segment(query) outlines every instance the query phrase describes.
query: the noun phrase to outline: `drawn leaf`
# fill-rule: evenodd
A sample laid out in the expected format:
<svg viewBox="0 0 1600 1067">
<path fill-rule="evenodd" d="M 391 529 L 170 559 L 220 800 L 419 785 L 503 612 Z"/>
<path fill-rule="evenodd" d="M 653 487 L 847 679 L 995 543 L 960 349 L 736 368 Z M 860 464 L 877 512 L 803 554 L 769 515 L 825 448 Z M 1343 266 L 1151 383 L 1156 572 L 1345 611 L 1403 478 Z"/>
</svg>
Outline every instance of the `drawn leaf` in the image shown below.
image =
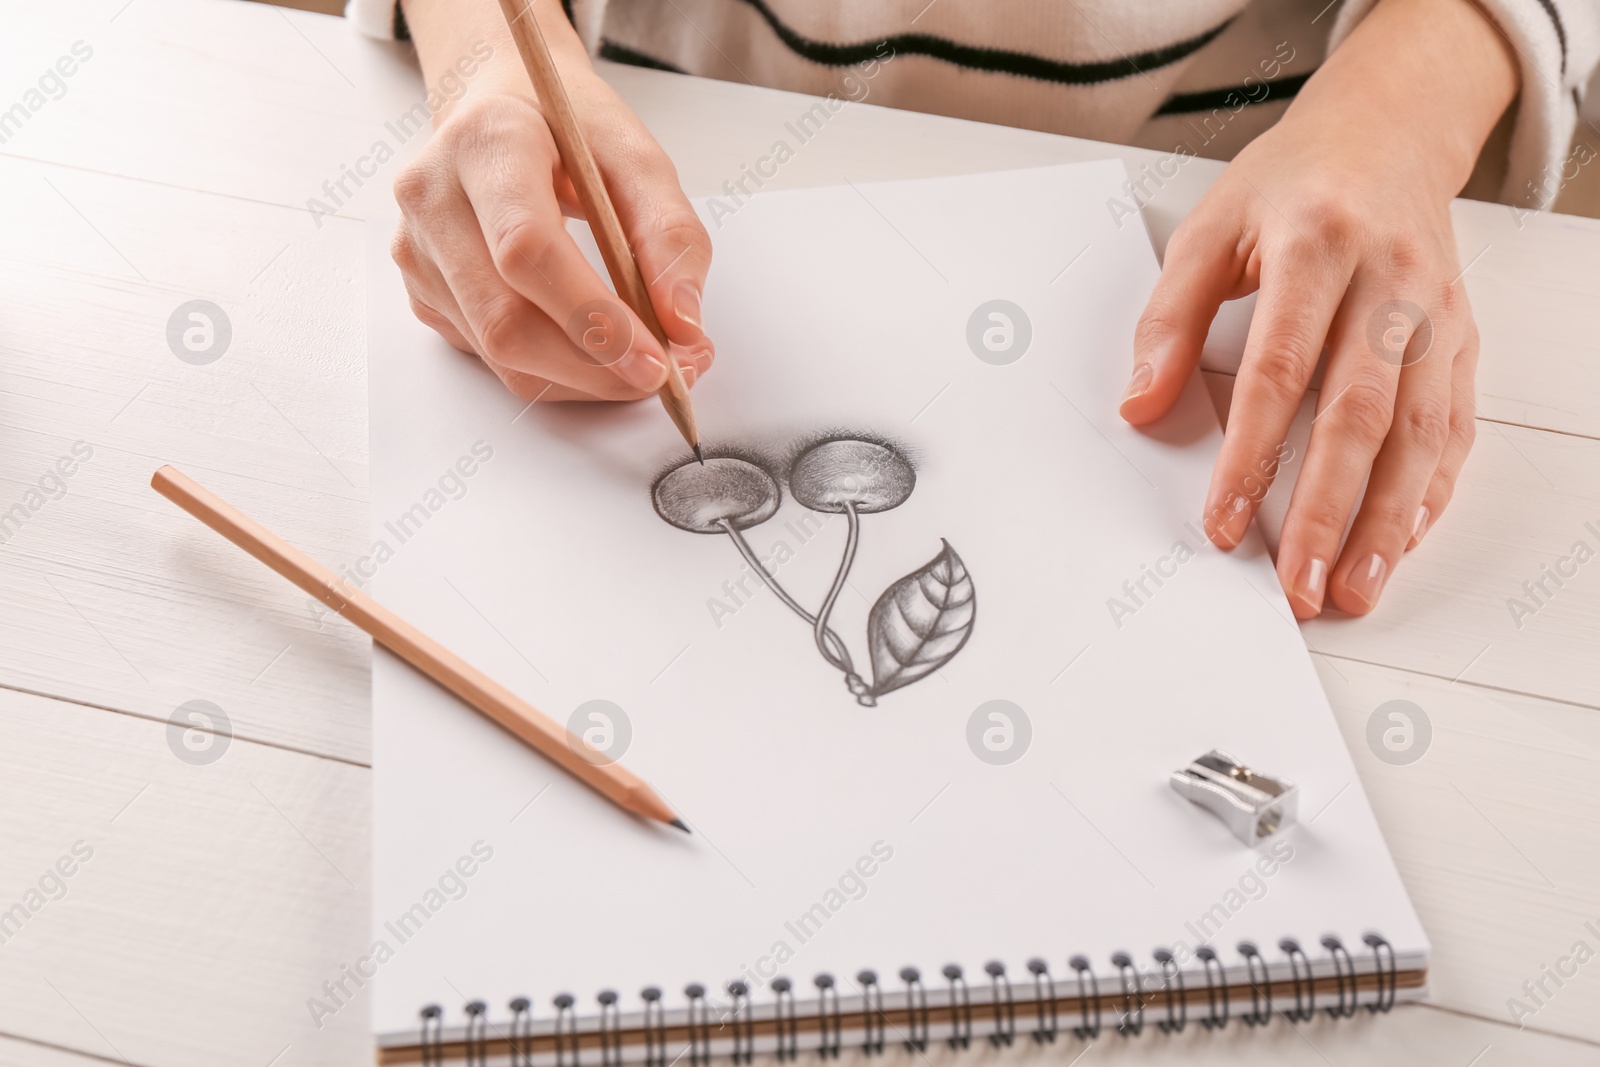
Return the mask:
<svg viewBox="0 0 1600 1067">
<path fill-rule="evenodd" d="M 873 693 L 881 695 L 917 681 L 946 664 L 963 646 L 972 632 L 975 615 L 974 585 L 963 562 L 943 538 L 941 551 L 929 563 L 895 582 L 879 597 L 868 618 L 868 640 L 874 675 Z"/>
</svg>

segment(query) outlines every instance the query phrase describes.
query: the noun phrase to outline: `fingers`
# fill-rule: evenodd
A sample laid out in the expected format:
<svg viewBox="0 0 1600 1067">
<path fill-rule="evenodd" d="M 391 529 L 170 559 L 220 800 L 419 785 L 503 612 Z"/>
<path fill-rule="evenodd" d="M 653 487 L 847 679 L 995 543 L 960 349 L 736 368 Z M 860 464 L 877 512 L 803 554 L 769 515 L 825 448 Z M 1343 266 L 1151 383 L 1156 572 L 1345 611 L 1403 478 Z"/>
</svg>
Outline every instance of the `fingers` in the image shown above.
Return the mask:
<svg viewBox="0 0 1600 1067">
<path fill-rule="evenodd" d="M 1347 290 L 1346 258 L 1338 240 L 1308 240 L 1297 237 L 1262 251 L 1263 260 L 1260 290 L 1234 392 L 1223 442 L 1208 493 L 1204 525 L 1211 541 L 1226 550 L 1237 545 L 1275 477 L 1290 426 L 1321 355 L 1322 345 Z M 1359 460 L 1355 454 L 1325 457 L 1323 463 L 1341 463 L 1335 482 L 1340 486 Z M 1379 436 L 1365 457 L 1368 462 L 1382 440 Z M 1364 384 L 1374 389 L 1380 386 L 1376 379 Z"/>
<path fill-rule="evenodd" d="M 653 391 L 665 383 L 667 354 L 638 318 L 610 290 L 567 232 L 551 178 L 558 158 L 547 128 L 524 117 L 514 121 L 499 121 L 477 137 L 487 143 L 477 150 L 491 159 L 459 170 L 460 189 L 471 207 L 467 225 L 476 225 L 497 273 L 511 289 L 563 327 L 574 347 L 595 365 L 607 367 L 636 388 Z"/>
<path fill-rule="evenodd" d="M 1211 324 L 1222 302 L 1244 292 L 1246 264 L 1237 257 L 1240 243 L 1235 227 L 1210 225 L 1197 216 L 1181 225 L 1169 242 L 1161 275 L 1135 331 L 1134 368 L 1119 413 L 1133 425 L 1144 425 L 1162 416 L 1176 401 L 1198 361 Z"/>
<path fill-rule="evenodd" d="M 1375 607 L 1383 588 L 1409 543 L 1424 532 L 1427 514 L 1423 500 L 1438 471 L 1451 434 L 1454 352 L 1459 343 L 1448 329 L 1434 337 L 1431 322 L 1410 338 L 1401 372 L 1391 428 L 1374 463 L 1360 507 L 1334 570 L 1329 592 L 1336 606 L 1350 614 L 1363 615 Z"/>
<path fill-rule="evenodd" d="M 1278 569 L 1294 613 L 1302 620 L 1317 615 L 1330 591 L 1337 606 L 1375 604 L 1405 541 L 1392 544 L 1392 533 L 1408 533 L 1425 485 L 1442 452 L 1448 409 L 1441 406 L 1448 392 L 1449 362 L 1435 351 L 1427 359 L 1410 350 L 1404 369 L 1371 349 L 1365 329 L 1384 292 L 1371 279 L 1360 276 L 1339 314 L 1304 465 L 1288 506 L 1280 538 Z M 1339 545 L 1367 483 L 1359 540 L 1355 528 L 1343 554 Z"/>
<path fill-rule="evenodd" d="M 440 198 L 428 208 L 438 228 L 430 242 L 437 251 L 418 249 L 416 239 L 408 233 L 397 236 L 393 246 L 415 301 L 444 319 L 493 368 L 533 375 L 597 398 L 619 400 L 639 399 L 652 390 L 632 383 L 577 349 L 565 333 L 543 311 L 517 293 L 502 279 L 473 221 L 471 207 L 461 195 Z"/>
<path fill-rule="evenodd" d="M 1448 437 L 1438 466 L 1432 476 L 1416 516 L 1407 548 L 1415 547 L 1424 538 L 1434 522 L 1441 516 L 1451 499 L 1462 468 L 1475 440 L 1476 430 L 1475 375 L 1479 349 L 1478 333 L 1474 324 L 1467 320 L 1464 347 L 1452 363 L 1451 396 Z"/>
</svg>

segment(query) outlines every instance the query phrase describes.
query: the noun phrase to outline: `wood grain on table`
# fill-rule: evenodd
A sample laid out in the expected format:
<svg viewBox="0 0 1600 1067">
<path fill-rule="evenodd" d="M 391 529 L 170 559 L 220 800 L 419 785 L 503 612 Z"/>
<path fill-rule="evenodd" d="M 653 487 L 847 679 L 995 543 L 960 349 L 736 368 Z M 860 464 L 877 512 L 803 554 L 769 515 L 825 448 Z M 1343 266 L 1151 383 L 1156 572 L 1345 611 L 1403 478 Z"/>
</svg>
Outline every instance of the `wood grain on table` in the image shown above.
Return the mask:
<svg viewBox="0 0 1600 1067">
<path fill-rule="evenodd" d="M 357 40 L 340 19 L 222 0 L 86 0 L 62 6 L 0 1 L 0 108 L 81 39 L 94 54 L 0 149 L 0 510 L 12 505 L 80 441 L 93 453 L 0 549 L 0 792 L 7 820 L 0 856 L 0 911 L 81 841 L 94 851 L 53 899 L 0 944 L 0 1063 L 289 1066 L 366 1062 L 370 1043 L 362 994 L 317 1026 L 305 1002 L 367 949 L 368 642 L 155 497 L 146 479 L 164 461 L 180 465 L 330 565 L 349 564 L 368 550 L 362 202 L 388 193 L 395 166 L 381 167 L 327 216 L 307 210 L 421 95 L 405 47 Z M 1454 208 L 1466 283 L 1483 336 L 1478 441 L 1451 509 L 1396 574 L 1382 607 L 1366 621 L 1318 620 L 1302 629 L 1406 884 L 1434 944 L 1433 1001 L 1386 1019 L 1266 1031 L 1096 1042 L 1091 1062 L 1600 1064 L 1600 962 L 1583 966 L 1518 1029 L 1506 1001 L 1568 954 L 1600 915 L 1600 562 L 1584 567 L 1519 628 L 1506 602 L 1600 527 L 1600 223 L 1461 201 Z M 1152 153 L 852 104 L 788 162 L 768 188 L 976 171 L 1121 155 L 1137 165 Z M 810 104 L 789 94 L 607 65 L 605 73 L 673 155 L 690 194 L 714 194 Z M 1424 708 L 1435 733 L 1426 757 L 1406 767 L 1380 762 L 1364 741 L 1368 716 L 1395 698 Z M 222 359 L 200 367 L 176 359 L 166 343 L 168 316 L 192 298 L 223 306 L 235 335 Z M 1146 214 L 1158 248 L 1219 168 L 1196 159 L 1153 197 Z M 1228 307 L 1207 349 L 1208 384 L 1224 409 L 1250 307 Z M 168 718 L 192 699 L 224 709 L 228 732 L 186 737 Z M 1063 1064 L 1083 1049 L 1070 1041 L 1050 1053 Z"/>
</svg>

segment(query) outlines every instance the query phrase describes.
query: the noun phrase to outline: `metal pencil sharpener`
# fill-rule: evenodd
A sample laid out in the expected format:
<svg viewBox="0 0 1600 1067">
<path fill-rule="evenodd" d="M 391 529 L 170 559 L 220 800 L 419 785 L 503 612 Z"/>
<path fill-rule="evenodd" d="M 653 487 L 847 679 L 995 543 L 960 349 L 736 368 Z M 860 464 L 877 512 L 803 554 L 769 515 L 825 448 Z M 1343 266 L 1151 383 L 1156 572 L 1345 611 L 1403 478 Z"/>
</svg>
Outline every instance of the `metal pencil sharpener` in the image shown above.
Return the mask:
<svg viewBox="0 0 1600 1067">
<path fill-rule="evenodd" d="M 1248 845 L 1255 845 L 1296 822 L 1299 793 L 1295 784 L 1254 771 L 1226 752 L 1214 750 L 1169 775 L 1172 788 L 1192 802 L 1210 811 L 1225 823 L 1239 840 Z"/>
</svg>

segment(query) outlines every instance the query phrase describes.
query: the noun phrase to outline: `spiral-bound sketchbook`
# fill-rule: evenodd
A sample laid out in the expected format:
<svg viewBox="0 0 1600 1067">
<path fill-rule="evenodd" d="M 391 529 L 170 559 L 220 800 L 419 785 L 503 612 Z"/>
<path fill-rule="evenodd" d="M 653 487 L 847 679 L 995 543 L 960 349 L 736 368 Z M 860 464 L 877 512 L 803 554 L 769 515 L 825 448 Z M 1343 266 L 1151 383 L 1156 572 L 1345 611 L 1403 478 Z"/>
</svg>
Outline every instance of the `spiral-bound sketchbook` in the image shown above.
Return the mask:
<svg viewBox="0 0 1600 1067">
<path fill-rule="evenodd" d="M 347 571 L 385 602 L 652 784 L 693 830 L 689 835 L 627 816 L 388 654 L 374 651 L 375 835 L 372 953 L 356 970 L 371 981 L 380 1062 L 707 1063 L 713 1058 L 1077 1039 L 1105 1032 L 1360 1014 L 1424 994 L 1428 948 L 1258 536 L 1225 554 L 1206 543 L 1202 506 L 1221 431 L 1198 375 L 1171 416 L 1147 432 L 1124 425 L 1115 410 L 1130 373 L 1132 329 L 1159 272 L 1146 232 L 1126 211 L 1122 164 L 1106 162 L 1005 173 L 767 193 L 738 188 L 698 205 L 716 247 L 703 313 L 718 359 L 692 393 L 709 459 L 696 465 L 659 404 L 557 405 L 519 398 L 412 318 L 378 219 L 371 240 L 372 552 Z M 1252 845 L 1170 786 L 1169 775 L 1214 748 L 1298 787 L 1298 822 Z"/>
</svg>

